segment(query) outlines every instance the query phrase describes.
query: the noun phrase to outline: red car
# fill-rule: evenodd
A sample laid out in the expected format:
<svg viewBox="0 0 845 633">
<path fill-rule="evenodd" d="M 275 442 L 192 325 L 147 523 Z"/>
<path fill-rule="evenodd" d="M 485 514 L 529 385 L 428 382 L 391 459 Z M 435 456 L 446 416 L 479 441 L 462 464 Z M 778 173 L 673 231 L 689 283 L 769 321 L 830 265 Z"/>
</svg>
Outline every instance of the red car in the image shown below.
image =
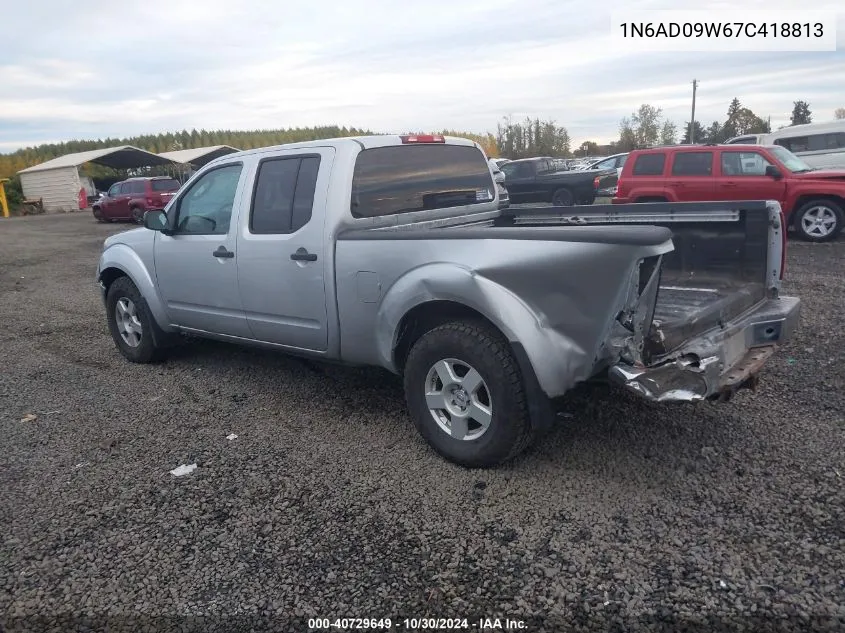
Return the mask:
<svg viewBox="0 0 845 633">
<path fill-rule="evenodd" d="M 804 239 L 816 242 L 828 241 L 836 237 L 845 225 L 845 170 L 829 170 L 813 169 L 784 147 L 753 145 L 682 145 L 633 151 L 624 165 L 612 203 L 713 201 L 772 200 L 779 202 L 788 223 Z"/>
<path fill-rule="evenodd" d="M 93 216 L 99 221 L 104 222 L 118 220 L 132 220 L 140 224 L 147 210 L 162 210 L 180 187 L 180 183 L 175 179 L 167 177 L 137 177 L 116 183 L 109 188 L 108 192 L 92 205 Z"/>
</svg>

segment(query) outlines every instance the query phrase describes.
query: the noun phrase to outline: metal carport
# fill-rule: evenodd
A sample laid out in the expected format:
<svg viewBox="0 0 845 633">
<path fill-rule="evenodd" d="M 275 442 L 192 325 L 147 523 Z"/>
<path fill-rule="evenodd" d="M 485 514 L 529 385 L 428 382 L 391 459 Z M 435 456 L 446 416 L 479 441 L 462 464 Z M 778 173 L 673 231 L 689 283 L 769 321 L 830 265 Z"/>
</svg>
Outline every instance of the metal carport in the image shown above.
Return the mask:
<svg viewBox="0 0 845 633">
<path fill-rule="evenodd" d="M 41 199 L 45 211 L 72 211 L 79 210 L 79 193 L 83 186 L 78 167 L 86 163 L 92 163 L 115 169 L 131 169 L 176 164 L 172 159 L 132 146 L 126 145 L 64 155 L 43 163 L 19 171 L 24 197 L 29 200 Z"/>
<path fill-rule="evenodd" d="M 211 146 L 191 149 L 178 150 L 160 153 L 159 155 L 181 164 L 190 165 L 196 168 L 201 167 L 213 160 L 222 156 L 240 151 L 239 149 L 226 145 Z"/>
</svg>

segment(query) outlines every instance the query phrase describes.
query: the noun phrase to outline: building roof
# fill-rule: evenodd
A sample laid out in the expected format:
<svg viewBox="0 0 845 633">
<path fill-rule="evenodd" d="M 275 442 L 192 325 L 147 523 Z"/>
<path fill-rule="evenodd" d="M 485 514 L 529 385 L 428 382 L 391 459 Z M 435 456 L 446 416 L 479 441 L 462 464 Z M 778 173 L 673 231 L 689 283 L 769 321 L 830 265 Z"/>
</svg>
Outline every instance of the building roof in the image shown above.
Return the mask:
<svg viewBox="0 0 845 633">
<path fill-rule="evenodd" d="M 167 158 L 175 162 L 185 164 L 191 164 L 200 167 L 213 160 L 222 156 L 240 151 L 239 149 L 226 145 L 217 145 L 213 146 L 164 152 L 158 155 Z"/>
<path fill-rule="evenodd" d="M 77 167 L 85 163 L 90 162 L 116 169 L 125 169 L 172 164 L 173 160 L 166 157 L 131 146 L 126 145 L 116 147 L 100 149 L 64 155 L 37 165 L 22 170 L 17 173 L 28 173 L 70 167 Z"/>
</svg>

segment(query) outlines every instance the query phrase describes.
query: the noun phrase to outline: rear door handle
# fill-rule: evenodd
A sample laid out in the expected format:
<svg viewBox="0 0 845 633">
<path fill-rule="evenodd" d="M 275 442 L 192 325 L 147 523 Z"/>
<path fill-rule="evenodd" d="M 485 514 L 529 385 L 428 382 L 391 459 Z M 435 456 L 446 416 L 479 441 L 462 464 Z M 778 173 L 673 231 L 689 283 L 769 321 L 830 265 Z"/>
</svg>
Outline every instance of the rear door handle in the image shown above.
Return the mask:
<svg viewBox="0 0 845 633">
<path fill-rule="evenodd" d="M 318 258 L 317 254 L 313 254 L 308 252 L 305 248 L 300 247 L 297 251 L 290 255 L 291 260 L 298 261 L 316 261 Z"/>
<path fill-rule="evenodd" d="M 730 187 L 736 187 L 738 183 L 730 181 L 728 182 L 723 183 L 723 186 Z"/>
<path fill-rule="evenodd" d="M 681 187 L 685 186 L 684 183 L 680 182 L 674 182 L 670 183 L 670 185 L 676 187 Z"/>
<path fill-rule="evenodd" d="M 226 249 L 226 247 L 221 245 L 213 252 L 213 256 L 217 258 L 234 258 L 235 253 Z"/>
</svg>

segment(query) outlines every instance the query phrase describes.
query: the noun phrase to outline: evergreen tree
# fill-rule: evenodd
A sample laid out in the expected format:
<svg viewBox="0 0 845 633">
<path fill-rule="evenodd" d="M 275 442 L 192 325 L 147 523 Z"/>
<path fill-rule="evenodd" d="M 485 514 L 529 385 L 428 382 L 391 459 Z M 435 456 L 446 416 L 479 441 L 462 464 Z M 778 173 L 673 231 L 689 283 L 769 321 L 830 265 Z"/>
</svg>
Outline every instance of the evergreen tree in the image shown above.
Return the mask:
<svg viewBox="0 0 845 633">
<path fill-rule="evenodd" d="M 802 100 L 794 101 L 794 106 L 790 118 L 791 126 L 803 124 L 807 124 L 812 122 L 812 114 L 808 103 Z"/>
</svg>

